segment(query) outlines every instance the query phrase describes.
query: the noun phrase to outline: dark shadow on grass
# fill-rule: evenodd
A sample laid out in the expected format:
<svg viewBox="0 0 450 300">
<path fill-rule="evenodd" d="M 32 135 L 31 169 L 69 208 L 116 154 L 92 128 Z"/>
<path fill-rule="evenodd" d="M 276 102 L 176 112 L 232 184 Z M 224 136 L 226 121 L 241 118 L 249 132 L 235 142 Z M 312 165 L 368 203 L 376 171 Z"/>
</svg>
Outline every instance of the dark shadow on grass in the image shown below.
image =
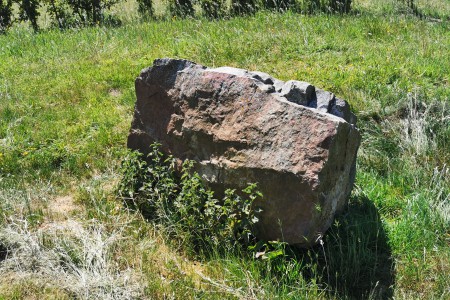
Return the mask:
<svg viewBox="0 0 450 300">
<path fill-rule="evenodd" d="M 427 12 L 419 8 L 414 0 L 407 0 L 406 4 L 409 11 L 412 14 L 420 19 L 425 19 L 429 21 L 443 21 L 448 20 L 450 19 L 447 15 L 446 19 L 445 17 L 440 17 L 438 13 L 433 13 Z"/>
<path fill-rule="evenodd" d="M 339 293 L 358 299 L 371 297 L 373 299 L 387 299 L 392 297 L 394 280 L 392 255 L 387 236 L 380 218 L 378 210 L 370 199 L 365 196 L 358 196 L 351 199 L 347 212 L 339 217 L 324 238 L 323 253 L 323 260 L 327 259 L 327 272 L 324 276 L 329 286 Z"/>
<path fill-rule="evenodd" d="M 336 218 L 335 222 L 324 236 L 322 243 L 309 250 L 297 250 L 291 249 L 297 260 L 318 266 L 319 270 L 309 276 L 318 278 L 316 273 L 320 273 L 321 283 L 331 294 L 344 299 L 388 299 L 393 296 L 394 274 L 394 264 L 392 259 L 391 250 L 387 242 L 387 236 L 383 226 L 377 209 L 371 200 L 364 196 L 353 196 L 345 213 Z"/>
<path fill-rule="evenodd" d="M 6 259 L 8 252 L 7 248 L 5 247 L 1 244 L 0 245 L 0 262 L 4 261 Z"/>
</svg>

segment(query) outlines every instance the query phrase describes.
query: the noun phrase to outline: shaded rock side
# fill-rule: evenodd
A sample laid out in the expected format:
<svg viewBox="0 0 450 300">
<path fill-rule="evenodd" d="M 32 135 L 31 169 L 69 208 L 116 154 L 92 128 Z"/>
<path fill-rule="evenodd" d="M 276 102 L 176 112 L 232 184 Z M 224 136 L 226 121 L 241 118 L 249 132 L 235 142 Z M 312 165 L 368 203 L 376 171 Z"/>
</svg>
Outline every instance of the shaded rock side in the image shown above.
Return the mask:
<svg viewBox="0 0 450 300">
<path fill-rule="evenodd" d="M 136 80 L 137 100 L 132 125 L 128 139 L 128 147 L 147 153 L 151 144 L 156 141 L 162 144 L 163 151 L 172 155 L 180 162 L 186 159 L 197 160 L 196 169 L 212 189 L 221 194 L 227 188 L 241 189 L 251 182 L 257 182 L 265 199 L 255 203 L 255 208 L 263 208 L 256 230 L 256 235 L 263 240 L 280 240 L 302 246 L 311 245 L 329 228 L 336 214 L 345 207 L 354 182 L 356 154 L 360 141 L 360 135 L 354 125 L 356 119 L 349 109 L 347 102 L 336 98 L 333 94 L 316 88 L 308 83 L 288 81 L 284 83 L 264 73 L 226 67 L 211 69 L 185 60 L 156 59 L 152 67 L 143 70 Z"/>
</svg>

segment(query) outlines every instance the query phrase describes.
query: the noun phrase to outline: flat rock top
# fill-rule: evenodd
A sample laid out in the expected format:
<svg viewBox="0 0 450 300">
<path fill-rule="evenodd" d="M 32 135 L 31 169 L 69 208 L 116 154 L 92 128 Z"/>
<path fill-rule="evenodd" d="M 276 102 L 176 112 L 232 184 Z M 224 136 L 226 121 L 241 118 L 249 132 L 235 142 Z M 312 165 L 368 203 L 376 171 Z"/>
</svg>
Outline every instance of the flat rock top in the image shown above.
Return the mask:
<svg viewBox="0 0 450 300">
<path fill-rule="evenodd" d="M 179 72 L 189 72 L 189 69 L 193 68 L 197 71 L 213 72 L 225 74 L 238 77 L 251 79 L 262 91 L 275 94 L 281 99 L 310 108 L 315 109 L 322 113 L 327 113 L 343 119 L 350 124 L 356 125 L 356 116 L 351 112 L 349 104 L 344 100 L 338 98 L 332 93 L 318 88 L 307 82 L 294 80 L 290 80 L 286 82 L 277 79 L 266 73 L 257 71 L 251 71 L 243 69 L 225 66 L 216 68 L 209 68 L 187 60 L 183 60 L 167 58 L 155 59 L 152 69 L 163 67 L 166 73 L 168 66 Z M 146 68 L 141 75 L 148 71 Z M 175 80 L 175 78 L 171 78 L 168 80 Z"/>
</svg>

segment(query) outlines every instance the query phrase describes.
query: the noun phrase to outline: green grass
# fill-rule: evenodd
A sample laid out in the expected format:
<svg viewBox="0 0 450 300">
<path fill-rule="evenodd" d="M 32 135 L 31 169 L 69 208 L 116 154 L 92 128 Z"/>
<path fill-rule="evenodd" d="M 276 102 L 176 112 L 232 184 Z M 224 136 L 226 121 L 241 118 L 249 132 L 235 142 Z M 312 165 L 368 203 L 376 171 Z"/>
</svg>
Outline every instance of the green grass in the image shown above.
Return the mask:
<svg viewBox="0 0 450 300">
<path fill-rule="evenodd" d="M 203 19 L 167 20 L 139 23 L 131 19 L 119 28 L 89 28 L 63 31 L 45 30 L 38 34 L 22 25 L 14 26 L 7 35 L 0 36 L 0 206 L 2 231 L 18 220 L 26 220 L 33 230 L 40 230 L 50 223 L 72 218 L 88 229 L 94 218 L 110 233 L 122 227 L 121 236 L 108 252 L 119 264 L 111 268 L 119 273 L 130 266 L 138 276 L 134 279 L 145 287 L 138 298 L 220 298 L 279 299 L 354 298 L 447 299 L 450 295 L 450 225 L 449 221 L 450 107 L 449 75 L 450 71 L 450 29 L 448 3 L 444 1 L 418 2 L 419 7 L 431 18 L 417 19 L 393 1 L 367 1 L 355 2 L 356 13 L 348 16 L 280 14 L 259 13 L 255 16 L 211 22 Z M 358 124 L 363 136 L 358 162 L 357 182 L 348 209 L 337 221 L 323 239 L 324 245 L 306 251 L 286 250 L 287 256 L 270 262 L 235 256 L 214 255 L 206 261 L 196 261 L 185 256 L 186 251 L 173 244 L 137 214 L 128 212 L 116 197 L 115 188 L 120 177 L 119 164 L 126 154 L 125 144 L 134 106 L 134 80 L 142 68 L 149 66 L 157 57 L 175 57 L 186 58 L 211 67 L 225 65 L 267 72 L 283 80 L 296 79 L 310 82 L 348 100 L 359 119 Z M 20 299 L 28 297 L 27 286 L 40 298 L 68 298 L 74 295 L 51 282 L 42 290 L 42 278 L 35 274 L 10 290 L 7 276 L 0 281 L 0 297 Z M 60 195 L 73 195 L 81 210 L 74 215 L 62 217 L 48 212 L 54 198 Z"/>
</svg>

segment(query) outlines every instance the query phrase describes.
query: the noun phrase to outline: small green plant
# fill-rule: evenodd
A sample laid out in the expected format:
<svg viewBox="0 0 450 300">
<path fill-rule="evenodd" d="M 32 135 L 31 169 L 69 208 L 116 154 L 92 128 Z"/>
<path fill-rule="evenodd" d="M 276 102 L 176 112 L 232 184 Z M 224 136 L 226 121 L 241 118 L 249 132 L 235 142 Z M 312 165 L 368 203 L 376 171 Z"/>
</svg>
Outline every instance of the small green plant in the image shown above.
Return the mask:
<svg viewBox="0 0 450 300">
<path fill-rule="evenodd" d="M 288 244 L 284 242 L 276 241 L 270 241 L 266 242 L 264 241 L 260 241 L 254 245 L 249 246 L 248 249 L 255 252 L 255 257 L 256 259 L 267 260 L 272 260 L 283 257 L 286 257 L 286 249 L 288 246 Z"/>
<path fill-rule="evenodd" d="M 227 189 L 221 202 L 215 198 L 213 192 L 205 187 L 199 174 L 193 171 L 194 161 L 185 161 L 183 165 L 180 178 L 175 173 L 174 162 L 172 157 L 163 158 L 163 154 L 158 150 L 158 146 L 154 145 L 146 160 L 137 152 L 130 153 L 123 163 L 123 178 L 119 186 L 119 194 L 128 206 L 139 209 L 146 218 L 157 224 L 163 225 L 168 235 L 175 238 L 195 253 L 210 254 L 215 251 L 232 251 L 240 245 L 248 245 L 253 242 L 252 227 L 258 221 L 257 212 L 252 207 L 253 202 L 262 195 L 257 190 L 256 184 L 249 184 L 240 195 L 234 190 Z"/>
</svg>

